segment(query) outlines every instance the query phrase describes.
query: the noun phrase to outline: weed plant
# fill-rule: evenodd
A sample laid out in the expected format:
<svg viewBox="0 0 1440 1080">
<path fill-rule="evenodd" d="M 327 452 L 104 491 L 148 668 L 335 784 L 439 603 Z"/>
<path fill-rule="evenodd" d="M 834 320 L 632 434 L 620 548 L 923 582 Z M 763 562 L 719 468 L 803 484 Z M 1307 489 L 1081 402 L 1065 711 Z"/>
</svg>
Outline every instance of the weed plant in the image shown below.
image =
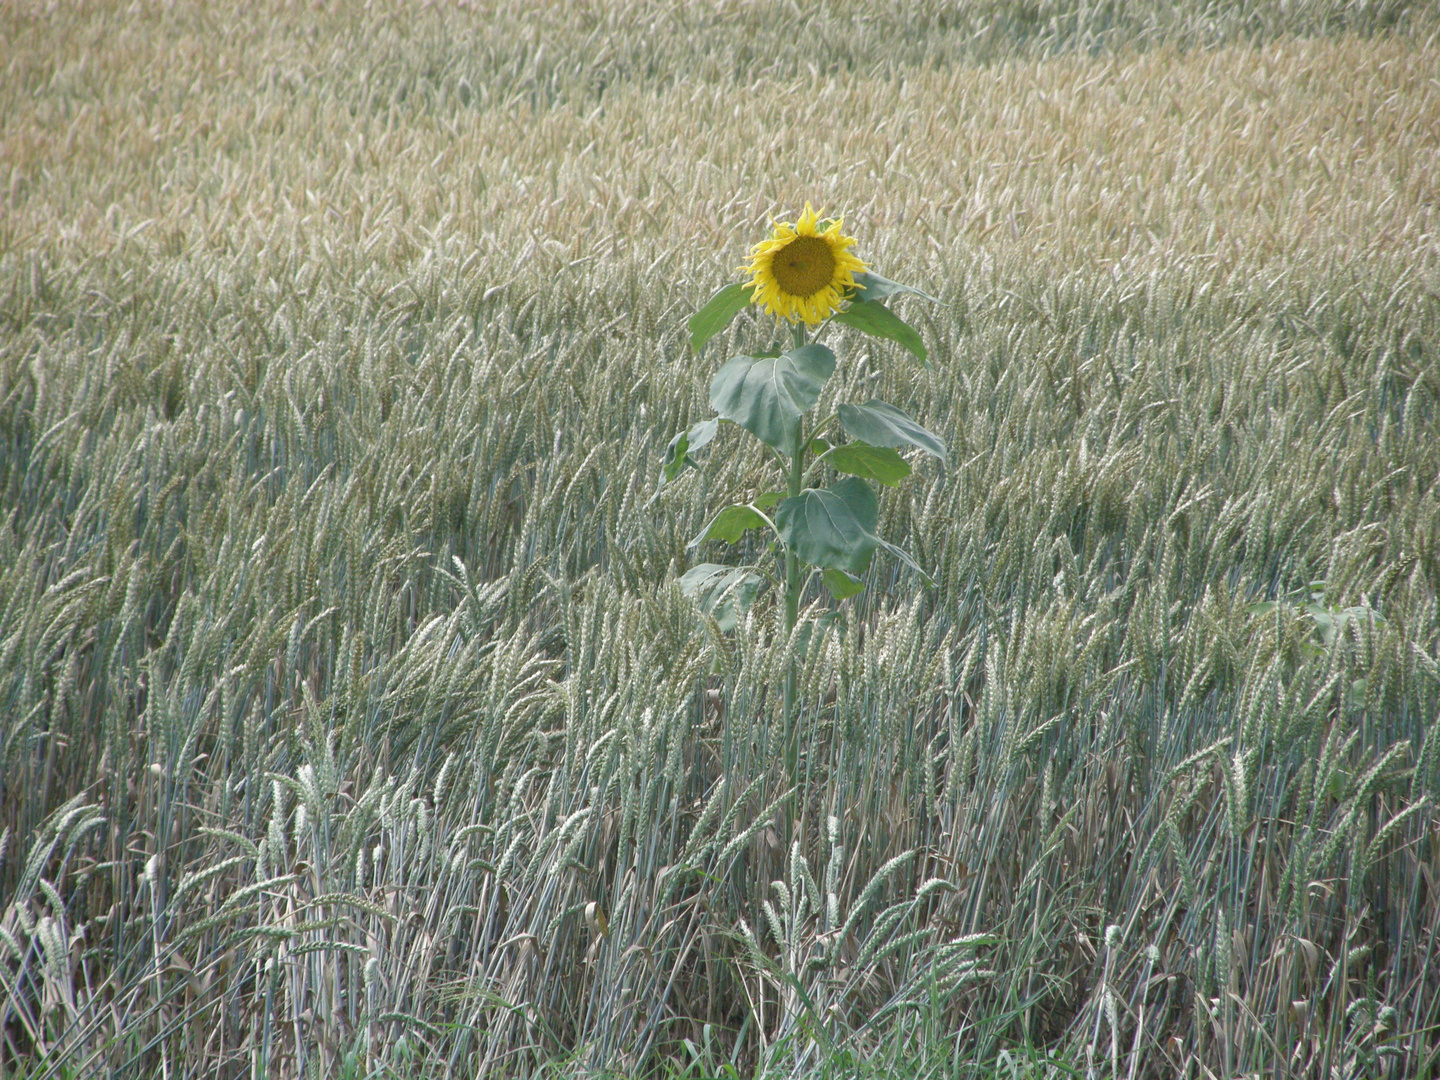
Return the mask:
<svg viewBox="0 0 1440 1080">
<path fill-rule="evenodd" d="M 696 3 L 215 5 L 4 4 L 0 20 L 0 1072 L 24 1077 L 347 1076 L 1427 1076 L 1440 1069 L 1440 351 L 1440 25 L 1420 4 L 1104 3 Z M 890 400 L 945 438 L 950 464 L 885 501 L 882 528 L 937 579 L 878 562 L 851 601 L 810 594 L 786 648 L 781 613 L 758 605 L 731 631 L 699 616 L 674 579 L 711 552 L 686 549 L 718 497 L 730 498 L 759 461 L 733 442 L 724 467 L 653 496 L 666 439 L 708 414 L 703 393 L 721 357 L 763 331 L 748 315 L 698 358 L 683 328 L 696 303 L 732 277 L 751 235 L 808 199 L 843 211 L 870 259 L 942 301 L 903 309 L 923 330 L 932 368 L 857 334 L 833 396 Z M 795 784 L 781 754 L 781 682 L 789 649 L 805 649 Z"/>
</svg>

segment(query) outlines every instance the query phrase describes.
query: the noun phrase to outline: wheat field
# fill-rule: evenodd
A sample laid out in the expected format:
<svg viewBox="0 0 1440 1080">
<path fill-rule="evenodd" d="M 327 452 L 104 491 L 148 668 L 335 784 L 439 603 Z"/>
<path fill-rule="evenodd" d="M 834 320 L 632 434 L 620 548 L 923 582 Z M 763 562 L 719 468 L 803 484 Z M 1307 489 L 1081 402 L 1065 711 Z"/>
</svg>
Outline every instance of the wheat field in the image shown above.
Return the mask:
<svg viewBox="0 0 1440 1080">
<path fill-rule="evenodd" d="M 1424 1077 L 1440 1068 L 1440 16 L 1402 2 L 912 1 L 626 0 L 569 4 L 91 3 L 0 6 L 0 1075 L 20 1077 L 1243 1077 Z M 778 217 L 808 201 L 843 215 L 869 265 L 939 297 L 893 301 L 926 339 L 932 365 L 845 330 L 828 396 L 881 395 L 943 435 L 950 453 L 881 498 L 882 525 L 936 580 L 879 560 L 854 600 L 812 593 L 794 638 L 764 600 L 731 631 L 704 617 L 674 582 L 694 562 L 765 559 L 762 546 L 688 545 L 716 505 L 753 494 L 764 461 L 729 430 L 702 471 L 655 492 L 667 440 L 709 413 L 705 387 L 724 358 L 774 334 L 748 314 L 696 356 L 684 325 Z M 796 771 L 782 767 L 780 686 L 792 651 L 801 656 Z"/>
</svg>

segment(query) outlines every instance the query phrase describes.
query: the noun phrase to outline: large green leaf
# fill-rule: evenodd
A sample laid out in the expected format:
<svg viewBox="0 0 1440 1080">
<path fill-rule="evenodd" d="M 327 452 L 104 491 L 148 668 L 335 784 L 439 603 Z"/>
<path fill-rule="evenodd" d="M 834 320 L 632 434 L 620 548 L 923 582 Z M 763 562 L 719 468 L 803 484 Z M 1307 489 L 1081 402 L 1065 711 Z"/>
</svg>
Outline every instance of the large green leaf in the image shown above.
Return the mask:
<svg viewBox="0 0 1440 1080">
<path fill-rule="evenodd" d="M 710 339 L 725 328 L 736 314 L 751 304 L 751 292 L 739 284 L 730 284 L 721 289 L 698 311 L 687 321 L 692 347 L 698 353 Z"/>
<path fill-rule="evenodd" d="M 858 477 L 849 477 L 826 489 L 807 489 L 779 504 L 776 515 L 776 526 L 782 540 L 799 558 L 813 566 L 843 570 L 858 576 L 865 571 L 880 540 L 876 533 L 878 525 L 878 502 L 875 492 L 866 481 Z"/>
<path fill-rule="evenodd" d="M 852 303 L 847 309 L 834 315 L 835 321 L 851 326 L 873 336 L 896 341 L 907 349 L 923 363 L 927 363 L 927 352 L 920 334 L 912 327 L 897 316 L 878 300 L 861 300 Z"/>
<path fill-rule="evenodd" d="M 735 568 L 706 563 L 691 568 L 677 581 L 682 592 L 696 602 L 702 612 L 713 617 L 723 632 L 733 630 L 744 613 L 753 603 L 763 578 L 756 571 L 746 568 Z"/>
<path fill-rule="evenodd" d="M 890 486 L 895 486 L 911 473 L 911 467 L 894 449 L 874 446 L 857 441 L 831 449 L 824 460 L 839 472 L 858 476 Z"/>
<path fill-rule="evenodd" d="M 946 457 L 945 445 L 937 436 L 922 427 L 901 410 L 875 398 L 863 405 L 857 406 L 845 404 L 839 405 L 837 410 L 840 421 L 846 432 L 854 438 L 874 446 L 898 448 L 904 446 L 916 447 L 942 460 Z"/>
<path fill-rule="evenodd" d="M 751 529 L 766 527 L 766 520 L 749 505 L 731 505 L 722 509 L 702 532 L 691 541 L 690 546 L 694 547 L 706 540 L 719 539 L 731 544 L 737 544 L 745 532 Z"/>
<path fill-rule="evenodd" d="M 835 368 L 835 355 L 823 345 L 809 344 L 773 358 L 738 356 L 727 362 L 713 377 L 710 388 L 710 404 L 721 417 L 734 421 L 769 445 L 787 455 L 792 454 L 801 416 L 816 403 L 825 382 Z"/>
<path fill-rule="evenodd" d="M 853 276 L 858 288 L 853 297 L 857 302 L 881 300 L 892 295 L 900 293 L 916 295 L 934 302 L 939 302 L 937 298 L 916 288 L 892 281 L 872 272 L 862 272 Z"/>
</svg>

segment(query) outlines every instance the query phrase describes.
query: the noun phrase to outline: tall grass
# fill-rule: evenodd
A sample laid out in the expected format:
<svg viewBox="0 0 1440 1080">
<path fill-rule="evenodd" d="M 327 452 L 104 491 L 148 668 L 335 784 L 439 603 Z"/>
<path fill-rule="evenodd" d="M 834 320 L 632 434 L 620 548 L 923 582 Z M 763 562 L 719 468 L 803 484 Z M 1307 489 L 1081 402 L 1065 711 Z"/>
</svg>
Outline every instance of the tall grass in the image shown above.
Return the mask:
<svg viewBox="0 0 1440 1080">
<path fill-rule="evenodd" d="M 1440 734 L 1440 259 L 1440 110 L 1434 16 L 1395 4 L 900 6 L 634 3 L 510 7 L 12 5 L 0 12 L 0 514 L 0 1069 L 22 1076 L 723 1075 L 1422 1076 L 1440 1067 Z M 818 596 L 792 647 L 806 650 L 799 791 L 778 763 L 782 619 L 763 607 L 730 635 L 703 621 L 673 585 L 714 497 L 745 491 L 759 459 L 723 441 L 714 468 L 650 500 L 665 441 L 705 412 L 703 391 L 725 345 L 694 357 L 682 325 L 776 214 L 808 200 L 842 212 L 875 267 L 938 293 L 940 307 L 905 309 L 925 330 L 933 368 L 857 338 L 834 392 L 874 391 L 945 434 L 951 458 L 883 499 L 884 532 L 915 552 L 938 586 L 882 564 L 832 622 Z M 744 317 L 729 347 L 770 333 Z"/>
</svg>

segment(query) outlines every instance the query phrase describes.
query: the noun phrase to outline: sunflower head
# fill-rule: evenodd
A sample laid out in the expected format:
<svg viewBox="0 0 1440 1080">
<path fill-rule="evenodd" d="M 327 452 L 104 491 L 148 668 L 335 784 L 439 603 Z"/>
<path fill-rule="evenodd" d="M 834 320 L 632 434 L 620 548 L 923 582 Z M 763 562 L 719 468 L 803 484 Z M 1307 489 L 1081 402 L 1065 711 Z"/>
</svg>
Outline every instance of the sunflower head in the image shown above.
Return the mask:
<svg viewBox="0 0 1440 1080">
<path fill-rule="evenodd" d="M 817 217 L 808 201 L 798 223 L 774 222 L 772 236 L 752 247 L 748 264 L 741 268 L 752 277 L 743 287 L 751 290 L 751 302 L 792 323 L 802 320 L 809 326 L 817 325 L 842 307 L 848 292 L 856 287 L 854 274 L 864 272 L 867 266 L 848 250 L 856 241 L 841 232 L 843 221 L 836 218 L 821 232 L 817 226 Z"/>
</svg>

